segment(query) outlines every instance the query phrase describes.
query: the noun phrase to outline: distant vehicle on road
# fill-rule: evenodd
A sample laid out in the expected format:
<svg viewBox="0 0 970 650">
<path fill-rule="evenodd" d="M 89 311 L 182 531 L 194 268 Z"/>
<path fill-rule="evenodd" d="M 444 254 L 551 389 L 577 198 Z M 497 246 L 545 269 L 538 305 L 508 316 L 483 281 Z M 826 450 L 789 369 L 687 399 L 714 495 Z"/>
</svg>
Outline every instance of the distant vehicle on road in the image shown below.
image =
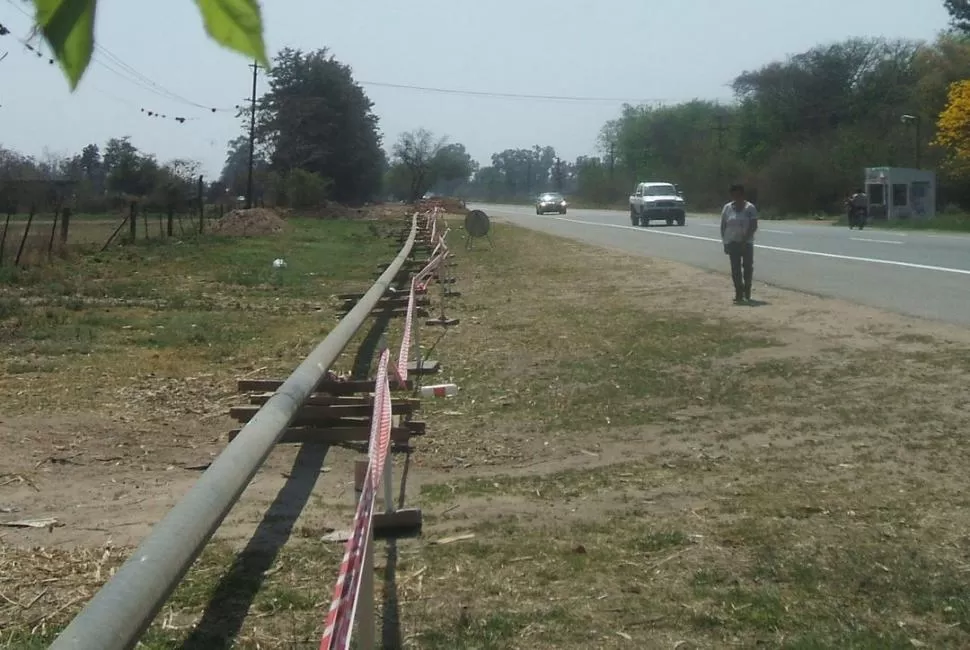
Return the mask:
<svg viewBox="0 0 970 650">
<path fill-rule="evenodd" d="M 564 197 L 558 193 L 543 193 L 536 199 L 536 215 L 542 215 L 548 212 L 555 212 L 563 215 L 567 214 L 567 203 Z"/>
<path fill-rule="evenodd" d="M 679 226 L 684 226 L 686 221 L 685 201 L 677 186 L 671 183 L 663 182 L 642 182 L 637 185 L 634 194 L 629 197 L 631 222 L 635 226 L 648 226 L 651 220 L 664 220 L 668 226 L 675 223 Z"/>
</svg>

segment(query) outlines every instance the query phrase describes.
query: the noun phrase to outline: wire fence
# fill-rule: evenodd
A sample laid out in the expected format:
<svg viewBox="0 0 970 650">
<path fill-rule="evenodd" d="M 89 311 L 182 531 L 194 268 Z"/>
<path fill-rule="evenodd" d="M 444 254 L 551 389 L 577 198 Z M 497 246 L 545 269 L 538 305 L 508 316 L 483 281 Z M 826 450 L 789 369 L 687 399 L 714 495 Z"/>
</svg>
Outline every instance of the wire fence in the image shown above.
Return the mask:
<svg viewBox="0 0 970 650">
<path fill-rule="evenodd" d="M 0 214 L 0 267 L 31 267 L 78 252 L 105 250 L 111 246 L 175 238 L 184 239 L 207 233 L 208 224 L 222 218 L 227 210 L 225 205 L 203 205 L 194 209 L 159 208 L 144 206 L 132 201 L 126 210 L 100 214 L 79 214 L 67 207 L 30 208 L 27 212 Z"/>
</svg>

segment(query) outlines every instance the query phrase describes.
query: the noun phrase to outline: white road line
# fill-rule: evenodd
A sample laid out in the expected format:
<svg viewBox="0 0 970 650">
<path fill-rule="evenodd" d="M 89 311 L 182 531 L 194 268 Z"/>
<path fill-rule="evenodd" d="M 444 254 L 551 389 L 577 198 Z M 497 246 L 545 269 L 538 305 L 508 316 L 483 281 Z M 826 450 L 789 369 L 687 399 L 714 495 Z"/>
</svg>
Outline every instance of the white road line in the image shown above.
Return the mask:
<svg viewBox="0 0 970 650">
<path fill-rule="evenodd" d="M 769 233 L 790 235 L 795 234 L 791 231 L 787 231 L 767 228 L 759 228 L 758 232 L 764 232 Z M 703 227 L 720 229 L 720 224 L 704 223 L 699 223 L 695 224 Z"/>
<path fill-rule="evenodd" d="M 963 269 L 943 267 L 890 260 L 836 254 L 758 244 L 754 244 L 756 248 L 767 250 L 827 258 L 887 265 L 914 269 L 936 271 L 970 276 L 970 269 Z M 720 239 L 656 229 L 645 229 L 641 227 L 602 223 L 579 220 L 562 217 L 546 217 L 548 218 L 577 224 L 629 230 L 647 234 L 663 235 L 717 243 L 721 243 Z"/>
<path fill-rule="evenodd" d="M 875 239 L 856 237 L 850 237 L 851 240 L 856 241 L 869 242 L 874 243 L 893 244 L 900 245 L 904 243 L 904 242 L 897 240 L 885 240 Z"/>
</svg>

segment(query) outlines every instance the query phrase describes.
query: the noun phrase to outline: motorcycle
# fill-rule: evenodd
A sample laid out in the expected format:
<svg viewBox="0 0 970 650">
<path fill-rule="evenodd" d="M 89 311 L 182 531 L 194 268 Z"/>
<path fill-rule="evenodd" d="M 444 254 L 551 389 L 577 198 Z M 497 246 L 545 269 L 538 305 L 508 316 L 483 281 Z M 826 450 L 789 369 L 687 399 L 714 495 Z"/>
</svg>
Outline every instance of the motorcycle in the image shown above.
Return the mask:
<svg viewBox="0 0 970 650">
<path fill-rule="evenodd" d="M 861 231 L 865 227 L 867 220 L 867 211 L 865 207 L 858 206 L 850 207 L 849 216 L 849 224 L 850 230 L 857 226 Z"/>
</svg>

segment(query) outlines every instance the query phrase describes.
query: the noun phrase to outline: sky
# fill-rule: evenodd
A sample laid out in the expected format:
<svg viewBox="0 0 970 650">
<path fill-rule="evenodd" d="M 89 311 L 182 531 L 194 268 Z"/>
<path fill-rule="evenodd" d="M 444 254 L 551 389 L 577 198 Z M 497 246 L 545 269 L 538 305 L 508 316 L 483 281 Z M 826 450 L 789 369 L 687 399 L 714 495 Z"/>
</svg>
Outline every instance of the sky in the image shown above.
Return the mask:
<svg viewBox="0 0 970 650">
<path fill-rule="evenodd" d="M 932 39 L 948 24 L 942 0 L 558 0 L 494 0 L 474 3 L 451 0 L 355 0 L 262 0 L 266 42 L 271 53 L 285 47 L 310 50 L 326 47 L 351 69 L 374 103 L 387 149 L 402 132 L 422 127 L 463 145 L 476 160 L 486 165 L 492 153 L 509 148 L 553 145 L 563 160 L 596 153 L 596 139 L 602 124 L 618 115 L 623 103 L 676 102 L 699 98 L 731 102 L 730 82 L 737 74 L 822 44 L 857 36 Z M 23 0 L 0 0 L 0 21 L 13 32 L 0 40 L 0 96 L 0 146 L 40 157 L 46 152 L 71 156 L 88 143 L 102 144 L 112 137 L 130 136 L 136 147 L 161 159 L 186 158 L 201 162 L 206 174 L 215 179 L 224 165 L 226 142 L 242 132 L 233 107 L 248 100 L 251 88 L 250 62 L 207 39 L 194 2 L 187 0 L 99 0 L 96 33 L 99 49 L 78 89 L 72 94 L 61 71 L 28 51 L 17 39 L 27 39 L 32 23 Z M 384 84 L 476 92 L 591 98 L 574 101 L 480 96 L 391 87 Z M 168 115 L 168 119 L 149 117 L 147 111 Z"/>
</svg>

